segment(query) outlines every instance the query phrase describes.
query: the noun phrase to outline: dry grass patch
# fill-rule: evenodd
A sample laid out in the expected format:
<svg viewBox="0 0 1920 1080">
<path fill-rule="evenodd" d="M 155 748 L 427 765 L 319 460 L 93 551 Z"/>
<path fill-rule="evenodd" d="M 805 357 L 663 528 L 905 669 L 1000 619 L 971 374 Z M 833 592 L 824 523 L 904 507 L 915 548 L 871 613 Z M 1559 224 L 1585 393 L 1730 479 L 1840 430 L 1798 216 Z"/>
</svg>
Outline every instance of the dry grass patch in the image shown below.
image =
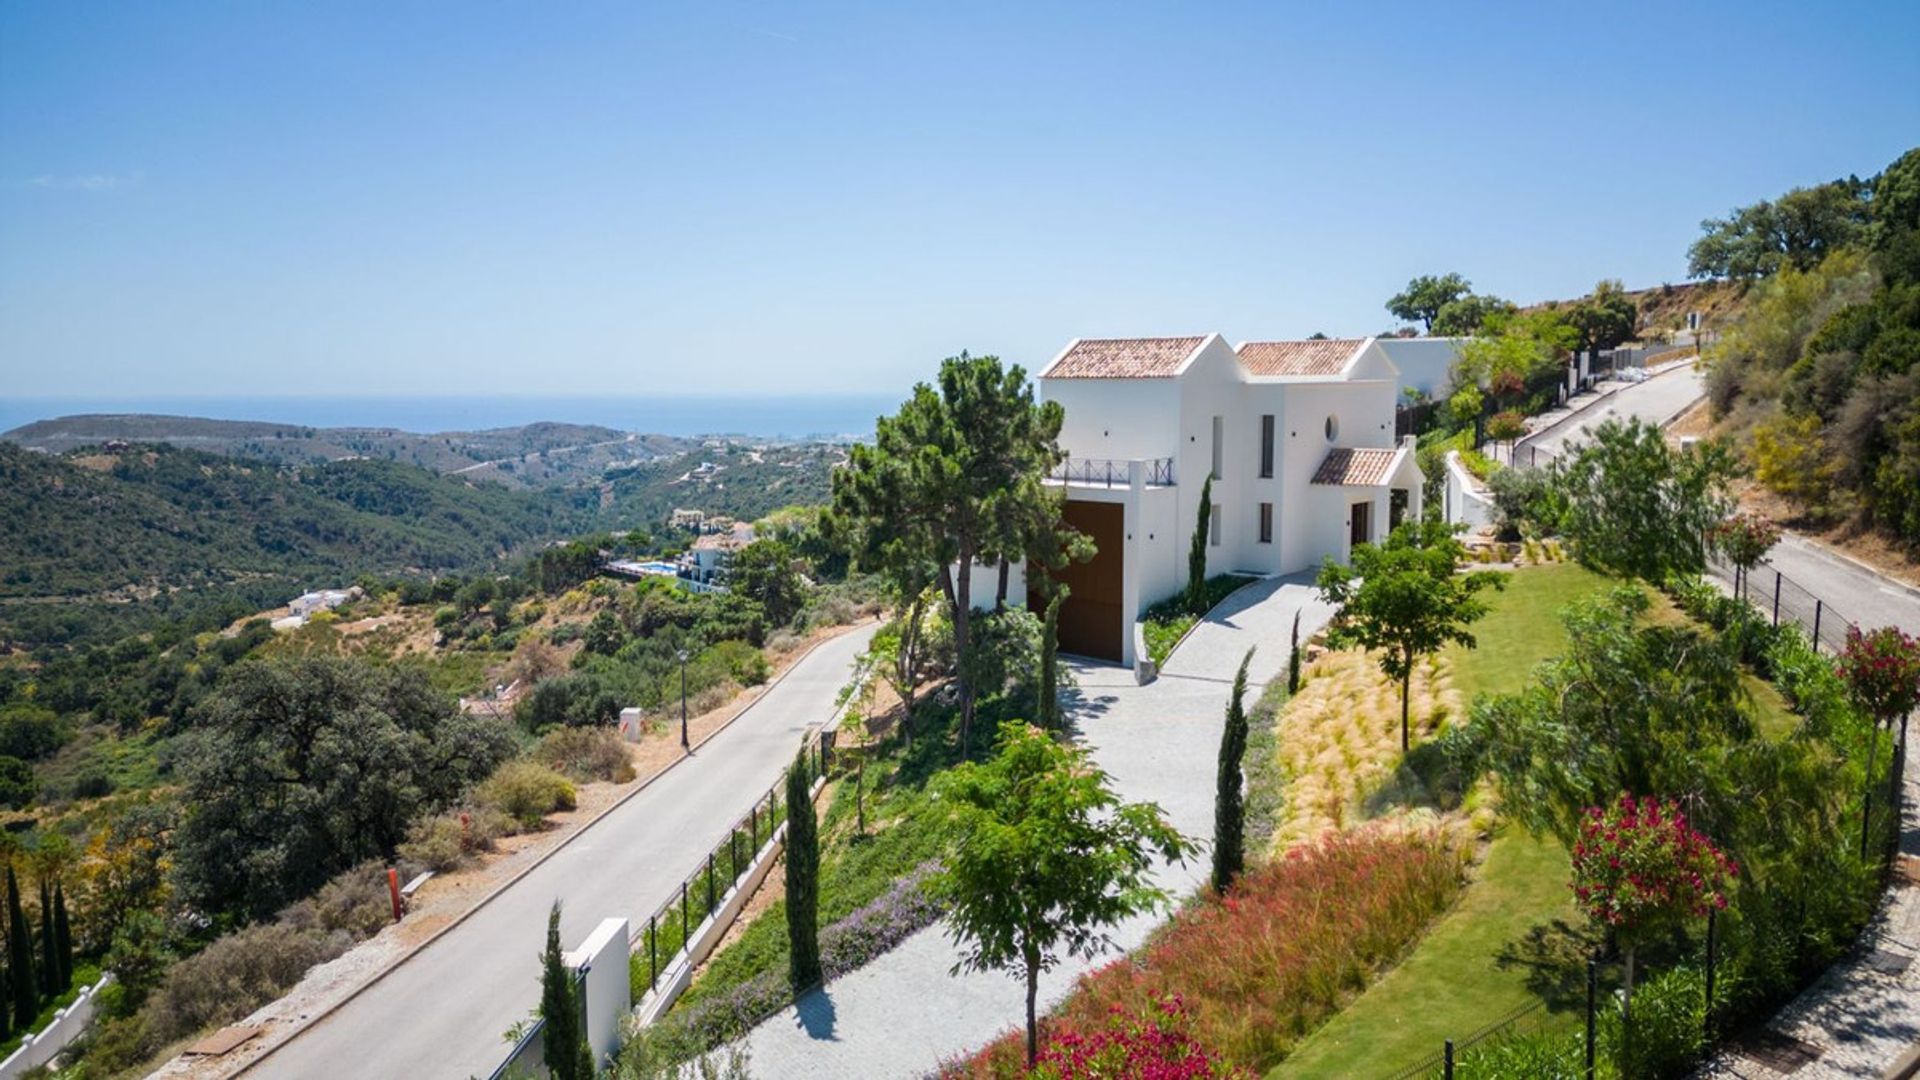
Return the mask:
<svg viewBox="0 0 1920 1080">
<path fill-rule="evenodd" d="M 1276 751 L 1284 781 L 1285 798 L 1271 847 L 1275 854 L 1367 818 L 1362 800 L 1388 780 L 1401 760 L 1398 688 L 1380 670 L 1374 657 L 1359 649 L 1328 652 L 1310 663 L 1300 690 L 1282 709 L 1278 722 Z M 1461 715 L 1461 704 L 1447 664 L 1440 656 L 1423 657 L 1412 676 L 1410 692 L 1410 723 L 1415 744 L 1433 735 L 1450 717 Z"/>
</svg>

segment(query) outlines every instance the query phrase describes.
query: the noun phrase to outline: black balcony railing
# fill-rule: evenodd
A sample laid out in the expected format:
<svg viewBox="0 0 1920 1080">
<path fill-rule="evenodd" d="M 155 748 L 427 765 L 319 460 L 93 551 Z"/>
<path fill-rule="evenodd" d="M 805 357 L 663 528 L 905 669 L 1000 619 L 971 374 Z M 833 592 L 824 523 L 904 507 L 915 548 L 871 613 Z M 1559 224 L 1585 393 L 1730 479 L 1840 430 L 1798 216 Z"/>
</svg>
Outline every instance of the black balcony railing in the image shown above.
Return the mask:
<svg viewBox="0 0 1920 1080">
<path fill-rule="evenodd" d="M 1130 484 L 1133 459 L 1067 458 L 1049 474 L 1049 478 L 1069 484 L 1088 486 L 1125 487 Z M 1144 483 L 1149 486 L 1173 486 L 1175 482 L 1173 458 L 1141 459 Z"/>
</svg>

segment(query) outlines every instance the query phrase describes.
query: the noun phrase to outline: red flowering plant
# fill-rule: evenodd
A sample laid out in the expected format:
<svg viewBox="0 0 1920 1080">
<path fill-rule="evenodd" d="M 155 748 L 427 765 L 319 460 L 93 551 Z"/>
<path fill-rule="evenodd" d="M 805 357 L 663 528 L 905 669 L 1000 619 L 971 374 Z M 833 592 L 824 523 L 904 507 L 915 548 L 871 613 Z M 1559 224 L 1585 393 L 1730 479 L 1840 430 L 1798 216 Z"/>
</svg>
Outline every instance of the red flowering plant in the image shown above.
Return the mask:
<svg viewBox="0 0 1920 1080">
<path fill-rule="evenodd" d="M 1709 531 L 1709 539 L 1713 546 L 1735 565 L 1739 576 L 1736 582 L 1736 591 L 1744 595 L 1743 583 L 1751 570 L 1780 539 L 1781 531 L 1777 525 L 1763 517 L 1743 513 L 1731 516 L 1714 525 Z"/>
<path fill-rule="evenodd" d="M 1623 794 L 1612 808 L 1589 808 L 1572 852 L 1573 892 L 1593 920 L 1614 930 L 1626 952 L 1625 988 L 1631 1002 L 1634 952 L 1638 944 L 1685 921 L 1727 907 L 1727 888 L 1739 872 L 1736 863 L 1691 825 L 1675 803 Z"/>
<path fill-rule="evenodd" d="M 1920 641 L 1895 627 L 1887 626 L 1863 633 L 1856 628 L 1849 628 L 1845 646 L 1836 663 L 1837 671 L 1857 705 L 1881 724 L 1888 725 L 1912 712 L 1920 702 Z"/>
<path fill-rule="evenodd" d="M 1048 1041 L 1028 1076 L 1048 1080 L 1223 1080 L 1253 1075 L 1222 1060 L 1193 1037 L 1187 1010 L 1177 993 L 1159 999 L 1148 1013 L 1136 1014 L 1118 1005 L 1113 1006 L 1106 1026 L 1086 1034 L 1071 1028 L 1057 1032 Z"/>
</svg>

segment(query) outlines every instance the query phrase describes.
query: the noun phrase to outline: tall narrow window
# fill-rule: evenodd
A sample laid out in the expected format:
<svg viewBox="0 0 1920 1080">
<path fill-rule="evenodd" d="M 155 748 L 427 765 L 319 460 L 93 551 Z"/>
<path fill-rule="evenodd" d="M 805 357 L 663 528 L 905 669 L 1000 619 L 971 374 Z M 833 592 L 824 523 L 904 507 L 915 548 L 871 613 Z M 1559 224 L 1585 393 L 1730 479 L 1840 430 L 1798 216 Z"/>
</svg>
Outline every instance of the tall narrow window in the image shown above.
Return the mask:
<svg viewBox="0 0 1920 1080">
<path fill-rule="evenodd" d="M 1260 478 L 1273 478 L 1273 473 L 1275 430 L 1275 417 L 1270 414 L 1261 416 Z"/>
<path fill-rule="evenodd" d="M 1259 543 L 1271 543 L 1273 536 L 1273 504 L 1269 502 L 1260 502 L 1259 507 Z"/>
<path fill-rule="evenodd" d="M 1220 504 L 1216 503 L 1211 508 L 1211 516 L 1209 526 L 1209 546 L 1220 546 L 1221 540 L 1223 509 Z"/>
<path fill-rule="evenodd" d="M 1211 476 L 1217 480 L 1222 478 L 1223 470 L 1224 430 L 1224 418 L 1220 416 L 1213 416 L 1211 426 Z"/>
</svg>

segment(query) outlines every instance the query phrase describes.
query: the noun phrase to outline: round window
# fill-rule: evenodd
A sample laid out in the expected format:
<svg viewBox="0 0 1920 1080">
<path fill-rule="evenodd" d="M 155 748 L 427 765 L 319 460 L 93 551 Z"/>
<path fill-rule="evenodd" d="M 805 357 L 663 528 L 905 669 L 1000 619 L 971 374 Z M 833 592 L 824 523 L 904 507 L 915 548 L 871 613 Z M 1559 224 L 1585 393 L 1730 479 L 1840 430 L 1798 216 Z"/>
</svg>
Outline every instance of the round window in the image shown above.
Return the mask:
<svg viewBox="0 0 1920 1080">
<path fill-rule="evenodd" d="M 1330 442 L 1337 440 L 1339 427 L 1337 416 L 1329 415 L 1326 419 L 1324 429 L 1326 439 Z"/>
</svg>

